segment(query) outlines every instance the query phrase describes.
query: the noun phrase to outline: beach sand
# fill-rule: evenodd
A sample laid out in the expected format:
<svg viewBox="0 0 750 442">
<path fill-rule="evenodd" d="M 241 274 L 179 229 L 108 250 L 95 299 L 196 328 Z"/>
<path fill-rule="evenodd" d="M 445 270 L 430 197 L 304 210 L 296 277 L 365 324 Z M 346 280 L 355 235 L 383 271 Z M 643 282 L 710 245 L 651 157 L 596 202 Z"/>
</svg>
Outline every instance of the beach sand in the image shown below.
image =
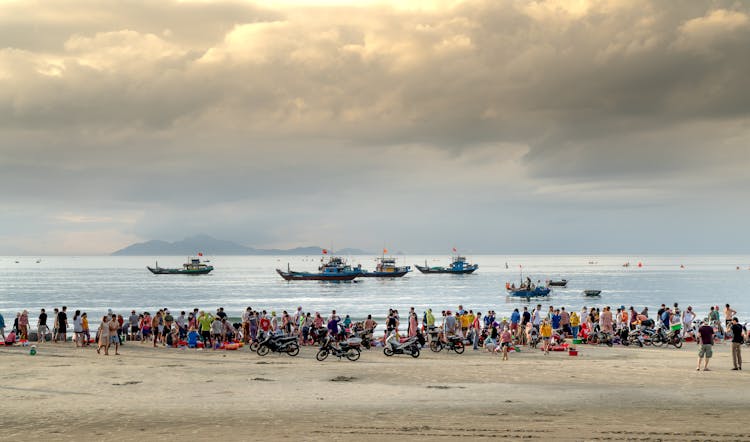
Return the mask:
<svg viewBox="0 0 750 442">
<path fill-rule="evenodd" d="M 0 415 L 0 440 L 68 439 L 159 440 L 188 437 L 192 440 L 383 440 L 404 436 L 415 439 L 491 438 L 557 440 L 750 440 L 744 420 L 750 410 L 750 374 L 732 371 L 729 345 L 716 345 L 711 372 L 695 372 L 696 346 L 688 342 L 683 349 L 600 348 L 582 345 L 579 357 L 529 350 L 511 355 L 510 361 L 502 362 L 498 356 L 468 350 L 462 355 L 424 351 L 418 360 L 408 356 L 385 357 L 379 349 L 365 351 L 357 363 L 330 357 L 324 362 L 315 361 L 313 348 L 304 348 L 298 357 L 274 354 L 262 358 L 244 348 L 238 351 L 205 351 L 154 348 L 138 344 L 124 345 L 121 356 L 98 356 L 95 350 L 48 343 L 41 345 L 37 356 L 29 356 L 29 348 L 0 348 L 2 411 Z"/>
</svg>

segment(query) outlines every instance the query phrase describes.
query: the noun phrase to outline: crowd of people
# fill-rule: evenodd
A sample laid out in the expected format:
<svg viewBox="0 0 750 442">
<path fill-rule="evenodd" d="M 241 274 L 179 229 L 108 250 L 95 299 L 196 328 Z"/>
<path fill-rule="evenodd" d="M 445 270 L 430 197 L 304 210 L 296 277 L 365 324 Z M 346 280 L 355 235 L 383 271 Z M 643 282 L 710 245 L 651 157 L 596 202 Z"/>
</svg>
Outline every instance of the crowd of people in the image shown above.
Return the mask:
<svg viewBox="0 0 750 442">
<path fill-rule="evenodd" d="M 519 345 L 535 345 L 538 338 L 546 355 L 558 339 L 587 337 L 594 331 L 609 334 L 645 327 L 661 327 L 680 334 L 680 339 L 700 342 L 705 370 L 711 355 L 710 346 L 717 340 L 732 339 L 734 369 L 741 370 L 740 347 L 747 335 L 745 327 L 735 316 L 737 312 L 727 303 L 722 312 L 719 306 L 711 306 L 702 319 L 691 306 L 681 311 L 678 302 L 670 306 L 662 304 L 653 318 L 647 306 L 638 312 L 634 307 L 621 306 L 613 312 L 610 306 L 588 308 L 584 306 L 580 311 L 571 311 L 563 307 L 543 306 L 515 308 L 509 316 L 501 318 L 492 309 L 485 314 L 459 305 L 455 311 L 443 309 L 437 317 L 429 307 L 419 317 L 413 306 L 402 320 L 397 309 L 389 309 L 385 319 L 383 337 L 378 339 L 374 333 L 378 325 L 371 316 L 356 322 L 348 315 L 341 316 L 333 309 L 330 314 L 304 312 L 300 305 L 293 313 L 259 310 L 248 307 L 234 323 L 221 306 L 214 313 L 196 308 L 191 311 L 182 310 L 173 314 L 167 307 L 153 312 L 131 310 L 129 315 L 116 314 L 110 310 L 101 319 L 93 339 L 87 313 L 76 309 L 71 317 L 66 305 L 52 310 L 51 318 L 42 307 L 37 320 L 36 341 L 66 342 L 72 325 L 72 340 L 77 347 L 96 346 L 98 352 L 108 355 L 111 348 L 119 355 L 119 346 L 128 341 L 157 346 L 183 346 L 215 349 L 226 343 L 237 342 L 250 343 L 271 335 L 296 336 L 302 346 L 317 343 L 328 336 L 343 340 L 355 330 L 377 345 L 381 345 L 391 334 L 400 337 L 399 330 L 405 330 L 405 338 L 425 334 L 431 339 L 446 340 L 457 337 L 475 350 L 502 352 L 504 360 L 508 358 L 508 350 Z M 31 335 L 29 312 L 25 310 L 17 313 L 10 336 L 5 335 L 5 320 L 0 313 L 0 334 L 5 342 L 28 341 Z"/>
</svg>

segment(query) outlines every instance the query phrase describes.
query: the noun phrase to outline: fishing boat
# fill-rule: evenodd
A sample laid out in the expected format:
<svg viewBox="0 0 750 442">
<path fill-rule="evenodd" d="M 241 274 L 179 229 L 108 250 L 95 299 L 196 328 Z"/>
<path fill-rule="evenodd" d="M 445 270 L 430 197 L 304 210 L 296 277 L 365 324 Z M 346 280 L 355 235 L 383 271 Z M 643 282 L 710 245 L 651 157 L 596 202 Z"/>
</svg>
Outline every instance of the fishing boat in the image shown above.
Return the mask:
<svg viewBox="0 0 750 442">
<path fill-rule="evenodd" d="M 583 292 L 585 296 L 592 296 L 592 297 L 596 296 L 600 296 L 600 295 L 602 291 L 600 290 L 584 290 Z"/>
<path fill-rule="evenodd" d="M 508 288 L 507 291 L 509 296 L 516 297 L 526 298 L 528 299 L 534 297 L 546 297 L 551 293 L 551 289 L 546 287 L 539 286 L 533 287 L 529 288 L 524 287 L 520 288 Z"/>
<path fill-rule="evenodd" d="M 547 281 L 547 286 L 550 287 L 566 287 L 568 282 L 568 280 L 566 279 L 562 279 L 558 281 L 552 280 Z"/>
<path fill-rule="evenodd" d="M 392 258 L 383 256 L 378 258 L 376 267 L 374 271 L 363 271 L 360 276 L 365 277 L 402 277 L 411 271 L 411 266 L 397 266 L 395 258 Z"/>
<path fill-rule="evenodd" d="M 276 271 L 282 278 L 288 281 L 305 280 L 332 281 L 350 281 L 363 274 L 361 267 L 354 268 L 345 262 L 341 257 L 332 256 L 327 259 L 325 257 L 321 258 L 321 264 L 318 269 L 318 272 L 300 272 L 290 270 L 289 265 L 286 271 L 277 268 Z M 324 249 L 324 254 L 328 253 Z"/>
<path fill-rule="evenodd" d="M 147 269 L 154 274 L 188 274 L 192 275 L 207 274 L 213 270 L 213 266 L 202 263 L 199 258 L 188 258 L 188 262 L 184 264 L 182 268 L 164 268 L 159 266 L 157 261 L 154 267 L 147 266 Z"/>
<path fill-rule="evenodd" d="M 446 267 L 439 266 L 433 267 L 428 267 L 426 260 L 424 266 L 416 265 L 415 266 L 421 273 L 426 274 L 470 274 L 478 269 L 478 264 L 471 264 L 467 262 L 466 257 L 457 255 L 453 257 L 450 266 Z"/>
</svg>

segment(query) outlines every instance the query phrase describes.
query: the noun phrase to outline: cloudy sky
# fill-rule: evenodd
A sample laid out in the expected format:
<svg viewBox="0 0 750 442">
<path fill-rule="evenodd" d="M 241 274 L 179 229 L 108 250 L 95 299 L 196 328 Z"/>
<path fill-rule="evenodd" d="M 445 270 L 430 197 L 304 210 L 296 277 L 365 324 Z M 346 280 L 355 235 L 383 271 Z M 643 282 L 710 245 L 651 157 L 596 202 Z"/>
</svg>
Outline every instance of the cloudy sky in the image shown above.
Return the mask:
<svg viewBox="0 0 750 442">
<path fill-rule="evenodd" d="M 454 246 L 473 253 L 742 253 L 750 251 L 748 230 L 750 177 L 750 3 L 739 1 L 554 0 L 420 1 L 281 1 L 263 2 L 28 0 L 0 4 L 0 254 L 105 254 L 136 241 L 152 239 L 177 240 L 200 232 L 262 248 L 332 244 L 376 250 L 386 243 L 393 251 L 446 253 Z"/>
</svg>

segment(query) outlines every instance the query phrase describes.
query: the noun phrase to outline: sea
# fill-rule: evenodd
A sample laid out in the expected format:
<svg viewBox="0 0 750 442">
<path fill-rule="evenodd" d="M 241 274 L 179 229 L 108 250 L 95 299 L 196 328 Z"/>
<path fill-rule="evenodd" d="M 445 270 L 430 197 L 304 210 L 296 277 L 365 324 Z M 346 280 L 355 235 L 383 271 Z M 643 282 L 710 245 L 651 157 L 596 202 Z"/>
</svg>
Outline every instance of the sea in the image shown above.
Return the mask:
<svg viewBox="0 0 750 442">
<path fill-rule="evenodd" d="M 92 328 L 108 310 L 127 316 L 131 310 L 152 312 L 165 307 L 174 312 L 196 308 L 213 311 L 222 306 L 231 317 L 238 317 L 248 307 L 280 313 L 286 309 L 291 315 L 299 305 L 306 312 L 329 314 L 334 309 L 341 315 L 349 314 L 355 320 L 371 315 L 382 324 L 389 308 L 396 308 L 403 316 L 413 306 L 420 317 L 428 307 L 438 314 L 442 310 L 455 310 L 460 306 L 484 313 L 494 309 L 499 317 L 509 316 L 513 309 L 539 304 L 578 310 L 584 306 L 634 307 L 640 311 L 645 305 L 654 313 L 662 303 L 669 305 L 677 302 L 682 310 L 691 305 L 700 317 L 706 316 L 710 306 L 730 303 L 744 323 L 750 316 L 750 256 L 705 256 L 473 255 L 468 260 L 479 264 L 479 269 L 472 275 L 420 274 L 413 264 L 448 265 L 451 256 L 397 256 L 398 265 L 411 265 L 414 271 L 401 279 L 362 278 L 353 282 L 285 281 L 275 272 L 276 268 L 313 271 L 319 266 L 320 256 L 205 256 L 216 269 L 208 275 L 153 275 L 145 268 L 156 260 L 152 257 L 78 256 L 0 257 L 0 310 L 9 329 L 17 312 L 28 309 L 32 328 L 42 307 L 50 313 L 54 307 L 67 306 L 70 318 L 75 310 L 87 312 Z M 505 282 L 518 283 L 527 276 L 536 281 L 568 279 L 567 288 L 554 288 L 549 297 L 527 300 L 507 297 Z M 376 264 L 374 256 L 346 256 L 351 264 L 372 270 Z M 163 256 L 157 259 L 161 267 L 180 267 L 187 257 Z M 584 297 L 583 290 L 602 290 L 601 297 Z"/>
</svg>

